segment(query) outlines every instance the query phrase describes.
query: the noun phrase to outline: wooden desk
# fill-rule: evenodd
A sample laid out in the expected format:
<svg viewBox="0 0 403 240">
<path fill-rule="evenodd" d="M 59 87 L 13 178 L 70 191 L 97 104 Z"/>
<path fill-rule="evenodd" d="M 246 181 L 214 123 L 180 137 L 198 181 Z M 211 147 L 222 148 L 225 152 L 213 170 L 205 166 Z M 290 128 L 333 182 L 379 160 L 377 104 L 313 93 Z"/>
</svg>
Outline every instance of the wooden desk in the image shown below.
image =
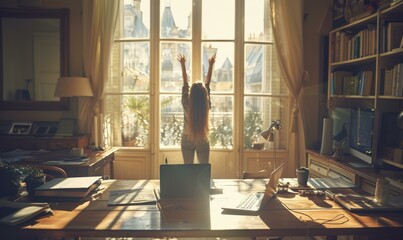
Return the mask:
<svg viewBox="0 0 403 240">
<path fill-rule="evenodd" d="M 257 216 L 223 214 L 221 207 L 224 202 L 231 201 L 233 194 L 239 191 L 244 192 L 264 189 L 264 180 L 213 180 L 216 186 L 223 189 L 223 194 L 217 194 L 212 197 L 209 209 L 194 209 L 185 205 L 176 206 L 170 211 L 164 211 L 163 215 L 154 204 L 148 205 L 107 206 L 109 190 L 120 189 L 141 188 L 145 191 L 151 191 L 159 186 L 159 180 L 105 180 L 102 184 L 105 188 L 97 200 L 78 203 L 71 202 L 51 204 L 55 214 L 17 227 L 10 227 L 0 226 L 1 237 L 13 239 L 29 239 L 45 237 L 146 237 L 151 238 L 174 237 L 246 237 L 269 236 L 325 236 L 348 235 L 369 235 L 375 239 L 392 239 L 403 234 L 403 214 L 398 212 L 380 213 L 368 213 L 354 214 L 343 209 L 335 203 L 322 197 L 304 197 L 290 193 L 280 194 L 269 202 L 265 209 Z M 326 222 L 326 220 L 334 219 L 340 217 L 339 220 Z"/>
<path fill-rule="evenodd" d="M 62 163 L 55 165 L 64 169 L 69 177 L 84 176 L 108 175 L 112 178 L 114 178 L 114 162 L 115 158 L 114 154 L 117 148 L 113 148 L 100 152 L 88 150 L 84 153 L 91 159 L 79 165 L 64 164 Z M 59 150 L 54 152 L 44 153 L 42 152 L 32 153 L 32 159 L 31 157 L 21 162 L 15 162 L 18 164 L 26 164 L 41 165 L 44 161 L 57 160 L 61 158 L 66 156 L 69 152 L 69 150 Z M 104 173 L 104 169 L 109 166 L 109 173 Z"/>
</svg>

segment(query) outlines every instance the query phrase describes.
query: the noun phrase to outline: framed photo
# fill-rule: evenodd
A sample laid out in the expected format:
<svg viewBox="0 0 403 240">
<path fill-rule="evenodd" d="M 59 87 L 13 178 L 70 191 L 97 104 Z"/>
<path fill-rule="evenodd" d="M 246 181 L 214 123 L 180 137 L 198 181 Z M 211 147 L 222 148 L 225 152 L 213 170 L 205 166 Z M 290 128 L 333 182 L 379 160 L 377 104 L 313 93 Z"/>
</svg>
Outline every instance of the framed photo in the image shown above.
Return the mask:
<svg viewBox="0 0 403 240">
<path fill-rule="evenodd" d="M 345 0 L 345 8 L 344 12 L 345 18 L 349 23 L 353 22 L 370 15 L 371 14 L 375 12 L 377 5 L 376 1 L 374 0 Z"/>
<path fill-rule="evenodd" d="M 11 130 L 10 128 L 9 134 L 18 135 L 29 135 L 32 126 L 32 122 L 14 122 L 13 124 L 12 122 Z"/>
<path fill-rule="evenodd" d="M 333 28 L 341 27 L 347 23 L 345 15 L 345 8 L 346 0 L 333 0 Z"/>
<path fill-rule="evenodd" d="M 52 136 L 56 133 L 58 124 L 58 122 L 35 122 L 33 125 L 32 129 L 32 134 L 37 137 L 47 137 Z"/>
</svg>

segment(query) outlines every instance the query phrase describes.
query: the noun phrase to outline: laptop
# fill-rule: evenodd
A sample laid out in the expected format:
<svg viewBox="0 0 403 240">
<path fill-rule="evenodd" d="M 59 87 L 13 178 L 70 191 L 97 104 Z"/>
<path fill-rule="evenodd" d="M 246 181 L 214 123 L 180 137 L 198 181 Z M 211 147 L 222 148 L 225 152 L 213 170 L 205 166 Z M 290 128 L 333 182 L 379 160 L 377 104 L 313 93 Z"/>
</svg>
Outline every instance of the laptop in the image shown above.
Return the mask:
<svg viewBox="0 0 403 240">
<path fill-rule="evenodd" d="M 252 213 L 256 213 L 262 209 L 268 201 L 274 197 L 277 191 L 277 186 L 281 177 L 284 167 L 285 163 L 283 163 L 275 169 L 271 174 L 270 178 L 266 186 L 266 190 L 263 192 L 258 192 L 250 193 L 241 198 L 227 206 L 223 206 L 222 209 L 225 211 L 233 212 L 231 211 L 239 212 Z"/>
<path fill-rule="evenodd" d="M 209 199 L 210 187 L 211 164 L 207 163 L 205 164 L 164 164 L 160 165 L 160 188 L 158 193 L 158 197 L 163 200 L 168 199 L 199 199 L 204 198 Z"/>
</svg>

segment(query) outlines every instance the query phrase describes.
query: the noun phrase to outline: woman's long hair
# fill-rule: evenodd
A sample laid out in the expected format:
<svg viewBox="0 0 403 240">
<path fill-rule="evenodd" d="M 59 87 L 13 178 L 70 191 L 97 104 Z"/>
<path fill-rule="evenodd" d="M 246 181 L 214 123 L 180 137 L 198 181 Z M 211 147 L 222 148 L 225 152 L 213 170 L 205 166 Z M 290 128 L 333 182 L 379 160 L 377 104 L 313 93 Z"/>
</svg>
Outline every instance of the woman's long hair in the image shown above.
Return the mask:
<svg viewBox="0 0 403 240">
<path fill-rule="evenodd" d="M 188 105 L 187 128 L 188 137 L 191 142 L 196 144 L 202 142 L 208 141 L 209 123 L 209 119 L 210 101 L 208 95 L 207 88 L 200 82 L 192 84 L 190 91 L 189 100 Z"/>
</svg>

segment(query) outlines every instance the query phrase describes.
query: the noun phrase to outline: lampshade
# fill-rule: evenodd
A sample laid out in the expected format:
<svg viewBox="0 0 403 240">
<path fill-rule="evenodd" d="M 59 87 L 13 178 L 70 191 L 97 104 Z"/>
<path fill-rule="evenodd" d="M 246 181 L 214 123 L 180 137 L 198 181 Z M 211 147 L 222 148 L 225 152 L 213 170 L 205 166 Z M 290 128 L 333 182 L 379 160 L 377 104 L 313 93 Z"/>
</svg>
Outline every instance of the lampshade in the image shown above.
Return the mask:
<svg viewBox="0 0 403 240">
<path fill-rule="evenodd" d="M 275 120 L 277 121 L 272 121 L 271 125 L 264 131 L 260 133 L 262 137 L 270 142 L 273 142 L 274 140 L 274 132 L 275 130 L 279 130 L 281 127 L 281 121 L 279 120 Z"/>
<path fill-rule="evenodd" d="M 91 86 L 88 78 L 82 77 L 60 77 L 57 82 L 55 91 L 54 96 L 59 97 L 69 97 L 88 96 L 93 96 L 93 94 Z"/>
</svg>

